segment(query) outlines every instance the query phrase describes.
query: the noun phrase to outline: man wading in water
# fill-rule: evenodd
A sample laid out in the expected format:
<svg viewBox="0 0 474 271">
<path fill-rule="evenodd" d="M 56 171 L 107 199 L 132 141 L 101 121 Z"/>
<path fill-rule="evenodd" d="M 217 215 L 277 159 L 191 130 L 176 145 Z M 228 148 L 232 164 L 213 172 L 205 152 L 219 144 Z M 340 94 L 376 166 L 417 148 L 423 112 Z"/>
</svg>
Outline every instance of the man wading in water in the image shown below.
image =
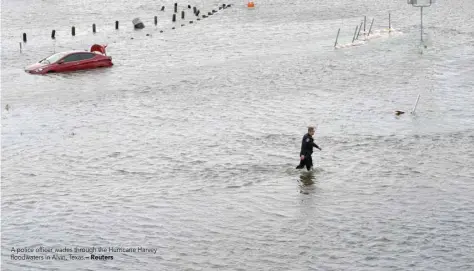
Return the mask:
<svg viewBox="0 0 474 271">
<path fill-rule="evenodd" d="M 313 152 L 313 147 L 315 147 L 320 150 L 322 150 L 318 145 L 314 143 L 314 141 L 313 136 L 315 131 L 314 127 L 308 127 L 308 133 L 303 136 L 301 149 L 300 154 L 300 164 L 295 168 L 298 169 L 302 169 L 305 165 L 308 171 L 313 168 L 312 167 L 313 165 L 311 156 Z"/>
</svg>

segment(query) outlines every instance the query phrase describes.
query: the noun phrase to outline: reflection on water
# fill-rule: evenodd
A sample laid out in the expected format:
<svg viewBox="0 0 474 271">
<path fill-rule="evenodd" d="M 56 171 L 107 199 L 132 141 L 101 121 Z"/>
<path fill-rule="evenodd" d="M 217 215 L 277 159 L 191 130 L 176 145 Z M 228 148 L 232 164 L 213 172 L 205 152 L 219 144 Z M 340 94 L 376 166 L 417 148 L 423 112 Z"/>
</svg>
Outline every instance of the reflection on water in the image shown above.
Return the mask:
<svg viewBox="0 0 474 271">
<path fill-rule="evenodd" d="M 305 170 L 301 170 L 300 175 L 298 182 L 299 183 L 300 193 L 305 194 L 309 194 L 314 192 L 318 188 L 317 183 L 318 185 L 320 178 L 321 180 L 321 174 L 325 171 L 321 168 L 314 167 L 309 171 Z"/>
<path fill-rule="evenodd" d="M 319 170 L 314 168 L 310 171 L 302 171 L 300 174 L 299 185 L 300 189 L 300 193 L 304 194 L 308 194 L 315 190 L 315 186 L 314 185 L 316 180 L 316 176 L 319 172 Z"/>
<path fill-rule="evenodd" d="M 314 184 L 314 180 L 315 176 L 314 175 L 314 171 L 305 171 L 307 172 L 302 172 L 300 175 L 300 182 L 303 184 L 301 185 L 308 186 Z"/>
</svg>

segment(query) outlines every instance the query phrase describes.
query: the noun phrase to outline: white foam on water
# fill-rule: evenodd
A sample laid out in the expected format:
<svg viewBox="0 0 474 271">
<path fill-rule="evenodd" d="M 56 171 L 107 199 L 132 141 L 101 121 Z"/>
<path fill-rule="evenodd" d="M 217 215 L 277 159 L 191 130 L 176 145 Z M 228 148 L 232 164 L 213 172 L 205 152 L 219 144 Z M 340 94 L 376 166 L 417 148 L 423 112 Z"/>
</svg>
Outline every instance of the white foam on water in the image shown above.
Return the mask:
<svg viewBox="0 0 474 271">
<path fill-rule="evenodd" d="M 345 44 L 337 44 L 335 48 L 337 49 L 344 48 L 348 48 L 356 46 L 360 46 L 366 44 L 369 40 L 381 38 L 386 38 L 398 36 L 403 35 L 403 32 L 400 31 L 393 28 L 390 29 L 386 28 L 384 29 L 371 31 L 371 35 L 367 35 L 368 32 L 366 33 L 362 31 L 359 35 L 359 39 L 353 42 Z"/>
</svg>

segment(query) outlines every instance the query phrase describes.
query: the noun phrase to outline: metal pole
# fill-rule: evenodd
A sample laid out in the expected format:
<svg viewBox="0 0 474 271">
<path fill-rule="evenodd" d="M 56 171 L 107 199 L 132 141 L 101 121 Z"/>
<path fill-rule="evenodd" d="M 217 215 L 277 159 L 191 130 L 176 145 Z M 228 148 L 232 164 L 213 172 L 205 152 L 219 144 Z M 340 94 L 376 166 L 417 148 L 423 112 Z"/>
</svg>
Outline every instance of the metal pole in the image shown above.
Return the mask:
<svg viewBox="0 0 474 271">
<path fill-rule="evenodd" d="M 357 31 L 359 26 L 357 24 L 354 35 L 352 42 L 353 44 L 356 37 Z"/>
<path fill-rule="evenodd" d="M 370 26 L 369 31 L 367 35 L 368 37 L 370 35 L 374 20 L 374 18 L 373 18 Z"/>
<path fill-rule="evenodd" d="M 420 94 L 419 94 L 416 101 L 415 105 L 411 113 L 414 114 L 419 100 L 420 96 Z"/>
<path fill-rule="evenodd" d="M 366 27 L 366 16 L 364 16 L 364 33 L 365 35 Z"/>
<path fill-rule="evenodd" d="M 391 15 L 389 12 L 389 32 L 391 32 Z"/>
<path fill-rule="evenodd" d="M 421 42 L 423 42 L 423 7 L 421 7 Z"/>
<path fill-rule="evenodd" d="M 361 22 L 359 29 L 357 34 L 356 39 L 358 39 L 360 32 L 361 31 L 363 22 Z"/>
<path fill-rule="evenodd" d="M 340 32 L 340 28 L 339 28 L 336 39 L 334 46 L 335 48 L 337 45 L 338 37 Z"/>
</svg>

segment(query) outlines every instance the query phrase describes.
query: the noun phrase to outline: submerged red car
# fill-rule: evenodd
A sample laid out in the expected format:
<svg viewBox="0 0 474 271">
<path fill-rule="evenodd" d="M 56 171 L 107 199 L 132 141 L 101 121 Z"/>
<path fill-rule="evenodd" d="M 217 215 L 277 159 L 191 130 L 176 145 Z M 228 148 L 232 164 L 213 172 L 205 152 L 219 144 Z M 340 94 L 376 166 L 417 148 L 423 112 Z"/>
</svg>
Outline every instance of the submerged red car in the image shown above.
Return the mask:
<svg viewBox="0 0 474 271">
<path fill-rule="evenodd" d="M 105 48 L 108 46 L 95 44 L 91 47 L 90 52 L 84 51 L 72 51 L 57 53 L 50 56 L 32 65 L 25 68 L 25 71 L 34 74 L 42 74 L 58 72 L 65 72 L 105 67 L 109 67 L 113 65 L 112 61 L 112 57 L 106 55 Z"/>
</svg>

